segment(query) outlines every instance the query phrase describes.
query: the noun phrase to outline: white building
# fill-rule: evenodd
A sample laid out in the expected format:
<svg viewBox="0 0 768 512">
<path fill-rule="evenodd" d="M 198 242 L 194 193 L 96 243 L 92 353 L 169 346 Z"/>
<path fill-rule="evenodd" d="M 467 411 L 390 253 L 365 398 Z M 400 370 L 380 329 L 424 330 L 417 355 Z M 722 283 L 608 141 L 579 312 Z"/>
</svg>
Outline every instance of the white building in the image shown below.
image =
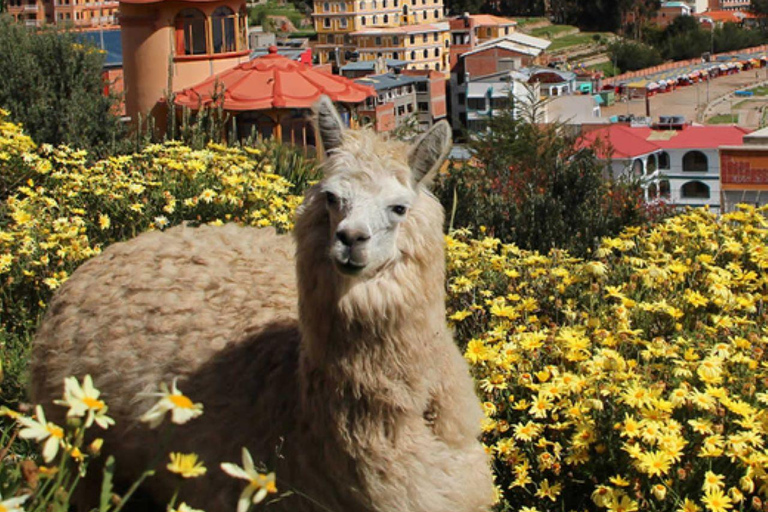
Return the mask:
<svg viewBox="0 0 768 512">
<path fill-rule="evenodd" d="M 742 138 L 748 130 L 735 126 L 702 126 L 679 123 L 674 124 L 647 126 L 632 126 L 616 124 L 587 133 L 584 138 L 584 145 L 600 144 L 598 154 L 608 161 L 614 177 L 633 176 L 641 181 L 648 201 L 662 200 L 674 206 L 710 207 L 713 211 L 720 212 L 720 146 L 734 146 L 742 144 Z"/>
</svg>

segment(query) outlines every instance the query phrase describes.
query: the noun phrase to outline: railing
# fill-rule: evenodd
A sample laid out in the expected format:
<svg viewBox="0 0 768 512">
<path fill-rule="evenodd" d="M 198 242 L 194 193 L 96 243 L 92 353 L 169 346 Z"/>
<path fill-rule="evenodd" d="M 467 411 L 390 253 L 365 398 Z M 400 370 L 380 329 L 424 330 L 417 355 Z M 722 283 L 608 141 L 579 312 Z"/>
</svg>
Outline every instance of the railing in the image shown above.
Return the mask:
<svg viewBox="0 0 768 512">
<path fill-rule="evenodd" d="M 38 5 L 36 4 L 26 4 L 24 5 L 23 6 L 23 11 L 26 12 L 34 12 L 34 13 L 38 12 Z"/>
<path fill-rule="evenodd" d="M 40 27 L 42 24 L 43 23 L 39 20 L 25 20 L 25 26 L 30 27 Z"/>
</svg>

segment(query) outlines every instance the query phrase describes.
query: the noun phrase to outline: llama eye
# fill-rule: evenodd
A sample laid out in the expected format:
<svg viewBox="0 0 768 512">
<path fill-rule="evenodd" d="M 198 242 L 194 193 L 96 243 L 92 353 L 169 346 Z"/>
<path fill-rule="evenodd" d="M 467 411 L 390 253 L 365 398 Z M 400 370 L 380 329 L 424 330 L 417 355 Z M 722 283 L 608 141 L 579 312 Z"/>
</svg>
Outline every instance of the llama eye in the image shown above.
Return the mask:
<svg viewBox="0 0 768 512">
<path fill-rule="evenodd" d="M 337 205 L 339 201 L 337 196 L 330 192 L 325 192 L 327 206 L 335 206 Z"/>
<path fill-rule="evenodd" d="M 396 205 L 391 207 L 392 211 L 396 214 L 401 216 L 405 214 L 407 211 L 407 207 L 403 205 Z"/>
</svg>

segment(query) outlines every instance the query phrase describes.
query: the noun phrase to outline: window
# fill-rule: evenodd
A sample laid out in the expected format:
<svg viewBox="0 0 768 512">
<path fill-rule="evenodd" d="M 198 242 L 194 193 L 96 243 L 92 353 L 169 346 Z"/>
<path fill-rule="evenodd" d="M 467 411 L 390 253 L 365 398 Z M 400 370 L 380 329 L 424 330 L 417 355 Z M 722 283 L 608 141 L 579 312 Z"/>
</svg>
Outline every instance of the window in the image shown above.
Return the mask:
<svg viewBox="0 0 768 512">
<path fill-rule="evenodd" d="M 710 187 L 700 181 L 692 181 L 684 184 L 681 189 L 681 198 L 710 199 Z"/>
<path fill-rule="evenodd" d="M 428 34 L 424 33 L 422 39 L 424 43 L 428 42 Z"/>
<path fill-rule="evenodd" d="M 177 38 L 177 53 L 181 55 L 201 55 L 207 53 L 206 38 L 206 19 L 204 14 L 199 9 L 183 9 L 176 17 L 175 22 Z"/>
<path fill-rule="evenodd" d="M 424 50 L 423 51 L 423 56 L 424 58 L 428 58 L 428 50 L 426 49 Z"/>
<path fill-rule="evenodd" d="M 387 14 L 384 14 L 383 17 L 383 23 L 386 24 L 389 22 L 389 18 Z"/>
<path fill-rule="evenodd" d="M 381 58 L 383 56 L 382 52 L 377 52 L 377 58 Z"/>
<path fill-rule="evenodd" d="M 399 60 L 400 56 L 399 52 L 393 52 L 392 57 L 395 60 Z"/>
<path fill-rule="evenodd" d="M 657 167 L 657 160 L 656 155 L 652 154 L 648 156 L 648 159 L 646 164 L 647 174 L 651 174 L 656 171 Z"/>
<path fill-rule="evenodd" d="M 340 2 L 339 5 L 339 12 L 346 12 L 346 2 Z"/>
<path fill-rule="evenodd" d="M 340 28 L 346 28 L 348 27 L 348 23 L 347 18 L 343 17 L 339 19 L 339 22 Z"/>
<path fill-rule="evenodd" d="M 422 16 L 425 21 L 427 18 L 427 12 L 426 10 L 422 12 Z"/>
<path fill-rule="evenodd" d="M 410 44 L 415 44 L 415 35 L 410 35 Z"/>
<path fill-rule="evenodd" d="M 364 27 L 366 24 L 366 17 L 364 16 L 363 15 L 361 19 L 361 23 Z"/>
<path fill-rule="evenodd" d="M 361 10 L 365 10 L 365 5 L 366 5 L 364 0 L 359 2 L 359 9 Z"/>
<path fill-rule="evenodd" d="M 706 155 L 700 151 L 690 151 L 683 156 L 683 172 L 707 172 L 708 168 L 708 163 Z"/>
<path fill-rule="evenodd" d="M 393 36 L 392 39 L 392 45 L 397 45 L 399 44 L 399 40 L 398 36 Z"/>
<path fill-rule="evenodd" d="M 436 9 L 434 12 L 434 16 L 436 19 L 439 18 L 439 10 Z M 437 34 L 434 35 L 437 37 Z"/>
<path fill-rule="evenodd" d="M 434 55 L 435 57 L 439 57 L 439 50 L 440 49 L 436 48 L 434 50 Z"/>
<path fill-rule="evenodd" d="M 667 200 L 670 196 L 670 184 L 669 180 L 661 180 L 659 183 L 659 196 L 662 198 L 667 198 Z"/>
<path fill-rule="evenodd" d="M 668 153 L 664 151 L 658 155 L 658 167 L 659 169 L 668 170 L 670 169 L 670 158 Z"/>
<path fill-rule="evenodd" d="M 418 102 L 418 104 L 417 106 L 419 111 L 422 112 L 429 112 L 429 103 L 427 102 Z"/>
<path fill-rule="evenodd" d="M 382 3 L 382 8 L 386 9 L 388 7 L 388 3 L 387 0 L 383 0 Z"/>
<path fill-rule="evenodd" d="M 428 92 L 428 88 L 427 83 L 426 81 L 422 82 L 417 82 L 416 85 L 416 91 L 421 93 Z"/>
<path fill-rule="evenodd" d="M 326 12 L 330 12 L 330 3 L 328 2 L 324 2 L 323 5 L 323 11 Z"/>
<path fill-rule="evenodd" d="M 648 198 L 653 200 L 657 198 L 658 194 L 658 188 L 656 184 L 655 183 L 651 183 L 648 187 Z"/>
<path fill-rule="evenodd" d="M 449 48 L 450 44 L 450 42 L 447 38 L 445 41 L 445 47 L 448 48 Z"/>
<path fill-rule="evenodd" d="M 405 113 L 405 106 L 403 105 L 399 105 L 397 109 L 397 115 L 400 116 L 404 115 Z"/>
<path fill-rule="evenodd" d="M 416 60 L 416 53 L 417 52 L 413 51 L 411 53 L 411 60 Z"/>
<path fill-rule="evenodd" d="M 211 19 L 212 27 L 213 53 L 223 53 L 236 51 L 235 24 L 235 16 L 233 11 L 229 8 L 225 6 L 221 6 L 214 11 Z"/>
<path fill-rule="evenodd" d="M 330 28 L 331 26 L 331 22 L 330 18 L 326 18 L 328 17 L 324 18 L 323 19 L 323 27 L 326 28 Z"/>
<path fill-rule="evenodd" d="M 486 102 L 485 98 L 468 98 L 467 108 L 469 109 L 478 111 L 482 111 L 486 110 Z"/>
<path fill-rule="evenodd" d="M 378 16 L 377 15 L 373 15 L 372 23 L 375 25 L 378 23 L 378 18 L 377 20 Z"/>
</svg>

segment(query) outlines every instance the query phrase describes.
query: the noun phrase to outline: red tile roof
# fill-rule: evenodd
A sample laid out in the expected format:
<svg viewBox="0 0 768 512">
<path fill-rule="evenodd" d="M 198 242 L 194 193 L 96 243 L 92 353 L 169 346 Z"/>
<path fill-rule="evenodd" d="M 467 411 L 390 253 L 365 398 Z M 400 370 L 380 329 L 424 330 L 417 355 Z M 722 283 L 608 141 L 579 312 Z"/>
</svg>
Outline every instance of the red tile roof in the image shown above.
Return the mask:
<svg viewBox="0 0 768 512">
<path fill-rule="evenodd" d="M 232 111 L 262 110 L 276 108 L 309 108 L 323 93 L 336 102 L 358 103 L 375 94 L 373 87 L 361 85 L 347 78 L 317 70 L 306 64 L 289 59 L 276 53 L 276 48 L 271 46 L 269 54 L 255 59 L 213 76 L 191 88 L 185 89 L 176 95 L 175 104 L 193 109 L 213 103 L 212 95 L 217 82 L 224 90 L 223 108 Z"/>
<path fill-rule="evenodd" d="M 681 130 L 655 130 L 648 127 L 632 127 L 625 125 L 615 124 L 608 127 L 595 130 L 586 134 L 582 139 L 582 146 L 591 146 L 599 139 L 606 146 L 597 152 L 601 158 L 607 157 L 611 146 L 613 150 L 613 158 L 623 159 L 632 158 L 665 149 L 711 149 L 726 145 L 742 145 L 742 139 L 750 130 L 736 126 L 686 126 Z"/>
</svg>

